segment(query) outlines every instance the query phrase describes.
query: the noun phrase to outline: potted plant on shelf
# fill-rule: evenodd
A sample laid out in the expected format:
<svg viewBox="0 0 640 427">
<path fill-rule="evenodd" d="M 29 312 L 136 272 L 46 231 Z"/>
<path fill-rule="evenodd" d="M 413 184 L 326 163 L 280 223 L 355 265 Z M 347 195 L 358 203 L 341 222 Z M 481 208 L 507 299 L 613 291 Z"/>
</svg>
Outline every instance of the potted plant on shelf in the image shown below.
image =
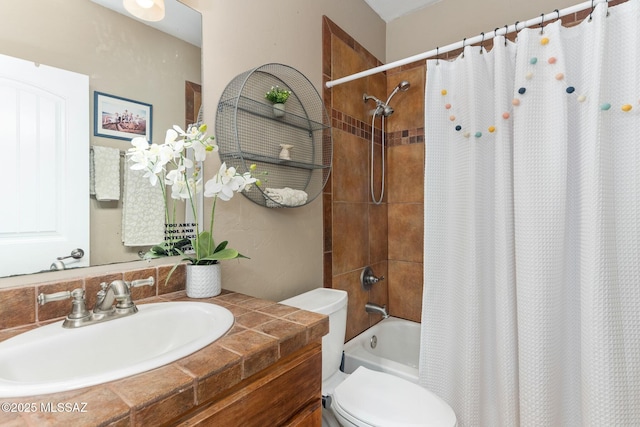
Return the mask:
<svg viewBox="0 0 640 427">
<path fill-rule="evenodd" d="M 200 298 L 215 296 L 221 292 L 220 271 L 219 261 L 238 258 L 247 258 L 236 250 L 228 247 L 228 241 L 222 241 L 216 245 L 213 238 L 213 231 L 216 203 L 218 199 L 225 201 L 229 200 L 237 193 L 246 190 L 254 183 L 260 183 L 252 175 L 256 165 L 251 165 L 250 171 L 243 174 L 237 173 L 236 169 L 223 163 L 216 174 L 203 185 L 201 171 L 187 155 L 187 149 L 193 149 L 195 161 L 205 161 L 207 153 L 219 150 L 213 141 L 214 137 L 206 135 L 207 126 L 193 127 L 186 132 L 174 125 L 172 129 L 167 129 L 165 141 L 162 145 L 151 144 L 143 137 L 132 138 L 133 147 L 128 150 L 127 157 L 132 162 L 131 169 L 145 171 L 145 175 L 152 185 L 160 184 L 165 203 L 165 218 L 167 225 L 175 221 L 175 200 L 185 201 L 191 210 L 194 218 L 198 218 L 198 207 L 196 195 L 204 190 L 204 196 L 213 198 L 209 228 L 205 230 L 195 221 L 195 237 L 190 240 L 192 251 L 184 251 L 184 239 L 178 241 L 176 245 L 171 242 L 165 242 L 152 249 L 151 253 L 170 255 L 181 255 L 181 259 L 169 273 L 167 280 L 175 270 L 181 261 L 188 261 L 186 290 L 189 297 Z M 170 207 L 168 192 L 169 188 L 172 202 Z"/>
<path fill-rule="evenodd" d="M 283 89 L 276 85 L 277 86 L 272 86 L 270 90 L 265 94 L 265 98 L 270 101 L 273 105 L 273 109 L 275 117 L 283 117 L 285 112 L 285 103 L 291 95 L 293 93 L 287 89 Z"/>
</svg>

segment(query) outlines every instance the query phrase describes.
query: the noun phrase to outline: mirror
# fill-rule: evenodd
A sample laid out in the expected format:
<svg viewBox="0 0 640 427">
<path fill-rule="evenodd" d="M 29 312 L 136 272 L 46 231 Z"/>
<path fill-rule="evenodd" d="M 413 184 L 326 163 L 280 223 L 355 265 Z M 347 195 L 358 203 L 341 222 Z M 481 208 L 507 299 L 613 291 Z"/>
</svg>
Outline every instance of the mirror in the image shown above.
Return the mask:
<svg viewBox="0 0 640 427">
<path fill-rule="evenodd" d="M 201 100 L 201 54 L 198 40 L 184 41 L 97 3 L 114 2 L 120 6 L 121 0 L 5 0 L 0 3 L 0 15 L 6 18 L 0 33 L 0 54 L 6 55 L 79 73 L 89 76 L 90 124 L 89 144 L 117 148 L 124 152 L 131 146 L 130 141 L 94 135 L 94 91 L 108 94 L 152 105 L 152 138 L 162 140 L 167 129 L 176 124 L 183 127 L 196 120 Z M 90 197 L 90 266 L 139 260 L 139 251 L 145 251 L 149 247 L 124 247 L 121 236 L 122 198 L 118 201 L 100 202 Z M 168 17 L 178 8 L 196 15 L 199 21 L 199 14 L 176 0 L 166 0 Z M 61 248 L 60 256 L 68 255 L 72 248 Z M 41 270 L 47 271 L 53 260 L 47 260 Z M 121 174 L 125 165 L 124 159 L 121 163 Z"/>
</svg>

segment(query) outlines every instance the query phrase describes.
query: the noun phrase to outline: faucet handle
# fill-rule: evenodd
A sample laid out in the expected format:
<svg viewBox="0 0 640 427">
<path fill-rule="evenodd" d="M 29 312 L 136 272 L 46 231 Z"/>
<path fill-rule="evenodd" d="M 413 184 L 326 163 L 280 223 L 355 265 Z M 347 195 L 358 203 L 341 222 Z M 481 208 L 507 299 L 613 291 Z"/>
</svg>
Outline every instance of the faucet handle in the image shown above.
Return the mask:
<svg viewBox="0 0 640 427">
<path fill-rule="evenodd" d="M 40 293 L 37 298 L 38 304 L 43 305 L 49 302 L 58 301 L 64 300 L 73 297 L 74 299 L 83 298 L 84 296 L 84 290 L 80 288 L 69 291 L 65 291 L 49 294 Z"/>
<path fill-rule="evenodd" d="M 144 286 L 152 286 L 155 284 L 155 280 L 153 276 L 151 276 L 145 279 L 140 279 L 134 280 L 130 282 L 125 282 L 129 288 L 132 288 Z"/>
<path fill-rule="evenodd" d="M 361 273 L 360 280 L 363 290 L 369 291 L 373 285 L 385 279 L 384 276 L 376 277 L 371 267 L 367 265 Z"/>
</svg>

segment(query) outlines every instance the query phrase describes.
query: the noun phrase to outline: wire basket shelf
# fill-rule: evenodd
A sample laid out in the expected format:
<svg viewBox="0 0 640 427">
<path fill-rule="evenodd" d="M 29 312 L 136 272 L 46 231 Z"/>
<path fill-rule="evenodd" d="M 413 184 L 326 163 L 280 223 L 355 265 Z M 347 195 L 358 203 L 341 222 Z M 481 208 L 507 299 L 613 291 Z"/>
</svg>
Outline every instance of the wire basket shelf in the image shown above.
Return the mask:
<svg viewBox="0 0 640 427">
<path fill-rule="evenodd" d="M 215 132 L 221 160 L 241 173 L 248 171 L 251 164 L 256 164 L 257 172 L 261 174 L 262 187 L 253 186 L 242 194 L 259 205 L 270 207 L 297 207 L 306 205 L 320 195 L 329 177 L 332 159 L 332 137 L 329 119 L 320 95 L 308 79 L 292 67 L 275 63 L 261 66 L 238 75 L 227 85 L 218 103 Z M 292 205 L 270 196 L 268 189 L 285 189 L 306 193 L 306 201 Z M 284 112 L 275 108 L 264 96 L 274 86 L 292 91 L 286 103 Z M 289 152 L 284 155 L 283 149 Z"/>
</svg>

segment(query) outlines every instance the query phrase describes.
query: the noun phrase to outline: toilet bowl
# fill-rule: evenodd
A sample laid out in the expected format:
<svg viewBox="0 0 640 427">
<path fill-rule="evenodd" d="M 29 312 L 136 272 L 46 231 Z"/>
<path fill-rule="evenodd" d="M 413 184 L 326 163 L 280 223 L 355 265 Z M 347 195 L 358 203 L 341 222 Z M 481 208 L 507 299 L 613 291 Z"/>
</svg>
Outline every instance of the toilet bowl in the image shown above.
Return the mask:
<svg viewBox="0 0 640 427">
<path fill-rule="evenodd" d="M 322 394 L 328 398 L 330 414 L 323 414 L 323 425 L 331 426 L 333 416 L 342 427 L 368 427 L 375 426 L 396 427 L 419 426 L 442 427 L 456 427 L 456 416 L 448 404 L 433 393 L 418 385 L 386 373 L 374 371 L 360 366 L 350 375 L 339 370 L 346 329 L 347 295 L 346 291 L 324 288 L 318 288 L 283 301 L 283 304 L 329 316 L 330 332 L 322 339 Z"/>
</svg>

